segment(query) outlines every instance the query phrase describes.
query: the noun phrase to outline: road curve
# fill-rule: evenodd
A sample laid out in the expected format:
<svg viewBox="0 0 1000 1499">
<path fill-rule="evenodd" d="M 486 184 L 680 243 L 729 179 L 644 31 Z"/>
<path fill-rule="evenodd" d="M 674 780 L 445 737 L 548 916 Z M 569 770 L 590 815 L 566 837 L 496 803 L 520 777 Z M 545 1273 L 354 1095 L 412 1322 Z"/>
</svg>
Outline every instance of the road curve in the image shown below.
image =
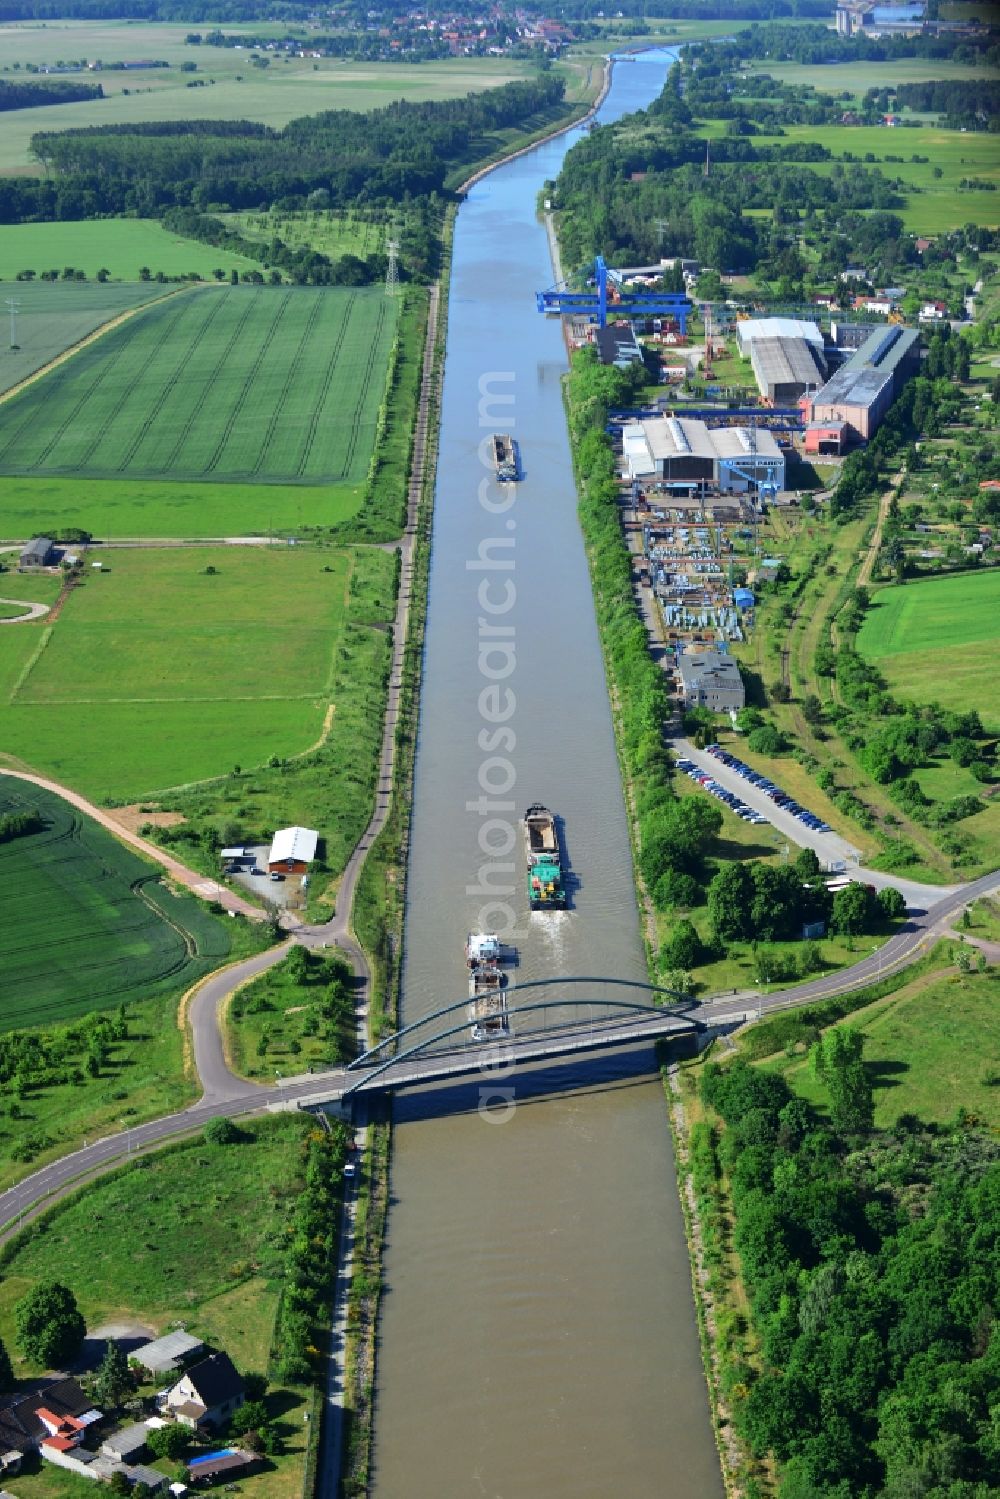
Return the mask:
<svg viewBox="0 0 1000 1499">
<path fill-rule="evenodd" d="M 185 1110 L 101 1139 L 44 1167 L 0 1195 L 0 1242 L 54 1199 L 80 1183 L 117 1166 L 131 1154 L 193 1132 L 217 1115 L 235 1116 L 280 1107 L 293 1107 L 342 1088 L 349 1075 L 341 1068 L 287 1080 L 266 1089 L 238 1079 L 241 1090 L 235 1097 L 205 1098 Z M 877 953 L 867 955 L 849 968 L 772 994 L 745 993 L 705 1002 L 690 1013 L 705 1026 L 729 1026 L 760 1015 L 838 996 L 865 987 L 919 959 L 948 930 L 956 913 L 969 902 L 1000 889 L 1000 870 L 986 876 L 945 897 L 923 915 L 914 918 Z"/>
<path fill-rule="evenodd" d="M 14 625 L 30 622 L 41 618 L 50 612 L 51 606 L 47 604 L 6 597 L 0 597 L 0 604 L 7 604 L 23 608 L 26 612 L 17 616 L 0 618 L 0 625 Z"/>
</svg>

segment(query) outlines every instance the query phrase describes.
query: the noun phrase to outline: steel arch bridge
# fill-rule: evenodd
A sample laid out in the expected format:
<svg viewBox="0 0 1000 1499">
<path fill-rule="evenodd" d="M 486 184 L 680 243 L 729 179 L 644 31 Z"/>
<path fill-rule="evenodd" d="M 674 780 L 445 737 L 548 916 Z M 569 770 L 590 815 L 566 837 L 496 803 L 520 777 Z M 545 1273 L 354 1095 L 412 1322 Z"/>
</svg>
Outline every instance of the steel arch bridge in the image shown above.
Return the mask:
<svg viewBox="0 0 1000 1499">
<path fill-rule="evenodd" d="M 491 1041 L 472 1040 L 468 994 L 393 1032 L 349 1064 L 347 1071 L 357 1077 L 343 1092 L 344 1099 L 370 1088 L 386 1089 L 506 1063 L 526 1062 L 576 1051 L 584 1051 L 698 1029 L 691 1012 L 697 1008 L 696 1001 L 673 990 L 638 981 L 608 977 L 583 976 L 551 978 L 510 985 L 505 989 L 507 1033 Z"/>
</svg>

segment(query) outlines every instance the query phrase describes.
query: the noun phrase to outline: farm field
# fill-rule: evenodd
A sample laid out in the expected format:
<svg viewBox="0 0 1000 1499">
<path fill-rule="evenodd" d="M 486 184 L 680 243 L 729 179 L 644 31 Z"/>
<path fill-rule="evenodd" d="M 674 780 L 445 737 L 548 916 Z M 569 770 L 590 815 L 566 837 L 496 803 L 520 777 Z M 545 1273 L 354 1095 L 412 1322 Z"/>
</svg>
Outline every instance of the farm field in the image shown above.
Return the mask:
<svg viewBox="0 0 1000 1499">
<path fill-rule="evenodd" d="M 946 1122 L 962 1107 L 990 1128 L 1000 1127 L 1000 1088 L 988 1079 L 1000 1077 L 1000 1046 L 995 1019 L 1000 993 L 1000 975 L 994 970 L 962 977 L 949 971 L 918 979 L 895 994 L 851 1015 L 845 1023 L 862 1029 L 866 1037 L 865 1061 L 875 1085 L 875 1127 L 888 1128 L 902 1115 L 911 1112 L 926 1121 Z M 794 1060 L 783 1059 L 769 1065 L 784 1072 L 793 1090 L 821 1109 L 825 1103 L 825 1092 L 812 1076 L 802 1053 Z"/>
<path fill-rule="evenodd" d="M 100 58 L 106 63 L 147 57 L 171 64 L 164 69 L 86 74 L 86 81 L 99 80 L 106 98 L 9 112 L 0 139 L 0 173 L 32 174 L 38 170 L 29 150 L 34 133 L 99 125 L 126 125 L 151 121 L 197 119 L 226 120 L 249 119 L 280 128 L 295 118 L 329 109 L 372 110 L 402 98 L 419 101 L 453 98 L 532 75 L 531 61 L 500 58 L 456 58 L 418 65 L 354 62 L 349 60 L 273 57 L 265 70 L 254 66 L 247 50 L 185 45 L 189 25 L 105 21 L 79 22 L 57 20 L 45 23 L 11 23 L 0 27 L 0 57 L 6 65 Z M 284 36 L 287 28 L 263 22 L 246 28 L 225 23 L 225 33 Z M 198 70 L 193 76 L 179 71 L 182 62 L 195 62 Z M 204 32 L 213 29 L 210 23 L 195 28 Z"/>
<path fill-rule="evenodd" d="M 18 305 L 16 316 L 17 348 L 9 347 L 9 325 L 5 317 L 0 357 L 0 394 L 30 376 L 103 325 L 165 294 L 170 289 L 158 284 L 111 285 L 110 284 L 53 283 L 18 283 L 8 292 Z M 8 229 L 0 226 L 0 246 Z M 45 225 L 44 229 L 60 227 Z"/>
<path fill-rule="evenodd" d="M 400 304 L 376 289 L 230 287 L 192 290 L 159 304 L 102 338 L 0 407 L 0 473 L 29 475 L 62 474 L 93 478 L 200 479 L 228 481 L 359 482 L 367 473 Z"/>
<path fill-rule="evenodd" d="M 166 277 L 195 275 L 211 281 L 214 269 L 247 271 L 261 268 L 257 261 L 170 232 L 154 219 L 112 219 L 0 225 L 0 280 L 11 281 L 23 270 L 62 272 L 66 266 L 83 271 L 91 281 L 102 267 L 108 271 L 113 281 L 140 282 L 140 269 L 146 267 L 154 277 L 161 271 Z M 61 283 L 20 283 L 15 296 L 21 301 L 26 291 L 53 292 L 61 289 Z M 147 293 L 151 296 L 166 289 L 159 284 Z"/>
<path fill-rule="evenodd" d="M 84 582 L 71 593 L 56 623 L 7 627 L 0 631 L 0 699 L 5 705 L 3 751 L 97 798 L 134 799 L 161 788 L 227 774 L 235 764 L 256 765 L 270 757 L 300 754 L 320 736 L 343 630 L 351 559 L 344 551 L 297 548 L 208 548 L 123 551 L 109 554 L 101 574 L 87 568 Z"/>
<path fill-rule="evenodd" d="M 881 588 L 876 592 L 858 638 L 859 652 L 874 662 L 896 695 L 957 709 L 978 708 L 985 723 L 1000 728 L 1000 706 L 983 691 L 983 650 L 995 649 L 1000 636 L 1000 572 L 994 570 Z M 959 653 L 958 647 L 973 647 Z"/>
<path fill-rule="evenodd" d="M 0 881 L 6 893 L 4 919 L 0 934 L 0 958 L 4 979 L 0 1010 L 0 1029 L 48 1023 L 168 990 L 177 992 L 226 958 L 230 947 L 228 931 L 194 897 L 173 895 L 159 880 L 158 871 L 55 796 L 24 783 L 0 776 L 0 812 L 38 810 L 46 818 L 46 829 L 0 845 Z"/>
</svg>

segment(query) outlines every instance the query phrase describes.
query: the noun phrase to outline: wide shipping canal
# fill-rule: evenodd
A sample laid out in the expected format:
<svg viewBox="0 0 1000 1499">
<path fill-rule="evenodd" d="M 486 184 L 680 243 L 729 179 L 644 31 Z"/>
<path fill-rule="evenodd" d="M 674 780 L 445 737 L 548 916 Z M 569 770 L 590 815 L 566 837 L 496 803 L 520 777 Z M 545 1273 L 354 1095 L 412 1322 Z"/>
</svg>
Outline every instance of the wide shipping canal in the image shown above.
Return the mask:
<svg viewBox="0 0 1000 1499">
<path fill-rule="evenodd" d="M 376 1411 L 374 1487 L 379 1499 L 588 1499 L 715 1499 L 722 1491 L 696 1332 L 689 1270 L 663 1098 L 651 1048 L 627 1056 L 490 1077 L 400 1097 L 397 1106 Z M 534 296 L 553 276 L 536 197 L 580 132 L 573 131 L 492 172 L 473 189 L 458 215 L 453 264 L 407 911 L 403 1019 L 407 1023 L 466 994 L 463 940 L 482 921 L 502 927 L 504 902 L 516 917 L 517 982 L 566 974 L 645 978 L 625 812 L 572 473 L 560 384 L 567 363 L 559 326 L 536 313 Z M 519 817 L 536 800 L 563 816 L 573 882 L 573 910 L 528 916 Z M 617 65 L 601 121 L 641 108 L 657 95 L 672 57 L 659 51 Z M 504 490 L 493 481 L 486 442 L 492 430 L 511 430 L 520 448 L 524 480 Z"/>
</svg>

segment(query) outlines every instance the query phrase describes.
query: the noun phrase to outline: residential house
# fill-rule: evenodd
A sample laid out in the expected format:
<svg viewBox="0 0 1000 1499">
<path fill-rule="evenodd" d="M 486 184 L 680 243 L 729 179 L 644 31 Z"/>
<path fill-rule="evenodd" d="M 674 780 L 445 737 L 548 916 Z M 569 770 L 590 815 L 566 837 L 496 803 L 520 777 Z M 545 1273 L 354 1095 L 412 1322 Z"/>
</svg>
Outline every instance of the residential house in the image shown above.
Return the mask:
<svg viewBox="0 0 1000 1499">
<path fill-rule="evenodd" d="M 918 315 L 918 322 L 922 324 L 938 322 L 948 319 L 948 306 L 942 301 L 934 299 L 924 303 Z"/>
<path fill-rule="evenodd" d="M 54 565 L 57 556 L 55 544 L 49 537 L 35 537 L 22 548 L 19 558 L 19 571 L 26 571 L 43 568 Z"/>
<path fill-rule="evenodd" d="M 161 1412 L 194 1429 L 222 1426 L 246 1400 L 243 1381 L 226 1353 L 214 1353 L 187 1370 L 162 1398 Z"/>
</svg>

